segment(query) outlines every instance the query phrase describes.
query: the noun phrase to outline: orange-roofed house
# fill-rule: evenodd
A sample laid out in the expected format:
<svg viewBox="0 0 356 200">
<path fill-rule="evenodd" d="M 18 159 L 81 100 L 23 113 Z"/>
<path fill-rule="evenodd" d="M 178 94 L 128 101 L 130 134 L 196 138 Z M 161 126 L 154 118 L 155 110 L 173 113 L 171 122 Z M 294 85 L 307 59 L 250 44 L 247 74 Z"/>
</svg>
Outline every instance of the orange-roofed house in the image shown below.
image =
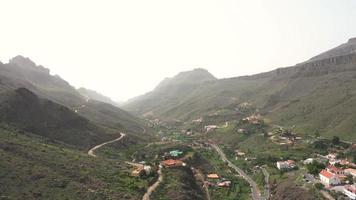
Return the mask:
<svg viewBox="0 0 356 200">
<path fill-rule="evenodd" d="M 219 179 L 220 178 L 218 174 L 209 174 L 208 173 L 207 178 L 212 179 Z"/>
<path fill-rule="evenodd" d="M 322 184 L 324 184 L 326 186 L 338 185 L 342 183 L 341 182 L 338 176 L 325 170 L 322 170 L 319 174 L 320 179 Z"/>
<path fill-rule="evenodd" d="M 182 166 L 185 164 L 180 160 L 176 160 L 171 159 L 162 161 L 161 160 L 161 164 L 165 167 L 175 167 Z"/>
<path fill-rule="evenodd" d="M 328 165 L 330 166 L 327 166 L 326 170 L 331 173 L 339 175 L 344 175 L 344 170 L 337 167 L 333 165 Z"/>
</svg>

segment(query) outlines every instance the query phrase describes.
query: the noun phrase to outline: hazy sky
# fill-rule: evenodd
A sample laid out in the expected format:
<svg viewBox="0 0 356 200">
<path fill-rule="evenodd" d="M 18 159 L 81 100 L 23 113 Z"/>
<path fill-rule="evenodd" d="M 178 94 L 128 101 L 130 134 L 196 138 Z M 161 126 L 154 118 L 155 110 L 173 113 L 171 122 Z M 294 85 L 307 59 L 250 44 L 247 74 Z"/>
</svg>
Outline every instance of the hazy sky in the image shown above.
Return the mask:
<svg viewBox="0 0 356 200">
<path fill-rule="evenodd" d="M 317 54 L 347 41 L 348 38 L 356 37 L 356 0 L 195 0 L 56 0 L 0 0 L 0 60 L 5 63 L 10 58 L 20 54 L 50 69 L 53 74 L 58 74 L 76 87 L 84 86 L 98 91 L 117 100 L 124 100 L 149 91 L 155 87 L 164 77 L 172 76 L 179 72 L 199 67 L 205 68 L 219 78 L 251 74 L 291 65 L 304 61 Z"/>
</svg>

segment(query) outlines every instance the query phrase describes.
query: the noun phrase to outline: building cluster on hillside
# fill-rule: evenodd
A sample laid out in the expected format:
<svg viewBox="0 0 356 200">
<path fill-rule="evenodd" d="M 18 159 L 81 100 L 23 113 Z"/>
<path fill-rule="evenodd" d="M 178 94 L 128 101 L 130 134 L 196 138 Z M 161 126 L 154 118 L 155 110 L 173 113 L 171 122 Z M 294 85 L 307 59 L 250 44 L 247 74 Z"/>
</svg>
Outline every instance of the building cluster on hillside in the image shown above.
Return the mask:
<svg viewBox="0 0 356 200">
<path fill-rule="evenodd" d="M 320 181 L 327 189 L 334 190 L 334 186 L 336 188 L 342 188 L 341 191 L 347 196 L 352 199 L 356 199 L 356 186 L 351 184 L 356 181 L 356 173 L 355 164 L 345 159 L 337 159 L 337 154 L 333 153 L 330 153 L 330 154 L 320 157 L 328 159 L 328 164 L 326 168 L 321 170 L 319 174 Z M 352 180 L 351 180 L 347 177 L 351 177 Z M 341 166 L 339 167 L 336 166 Z"/>
<path fill-rule="evenodd" d="M 331 153 L 325 156 L 321 156 L 319 157 L 324 158 L 328 160 L 329 164 L 334 165 L 338 164 L 342 166 L 346 166 L 354 168 L 356 168 L 356 164 L 348 161 L 349 160 L 343 159 L 339 159 L 337 158 L 337 154 L 333 153 Z"/>
<path fill-rule="evenodd" d="M 168 152 L 167 153 L 166 151 L 162 157 L 162 161 L 160 161 L 159 168 L 165 167 L 166 168 L 171 168 L 175 167 L 186 166 L 186 164 L 187 163 L 183 162 L 182 157 L 184 154 L 184 152 L 180 150 L 173 150 Z M 152 167 L 148 165 L 146 165 L 145 161 L 141 161 L 143 162 L 135 163 L 128 163 L 129 165 L 133 165 L 133 171 L 131 172 L 131 176 L 137 177 L 141 177 L 145 175 L 150 175 L 153 171 Z"/>
<path fill-rule="evenodd" d="M 252 115 L 248 117 L 242 119 L 243 121 L 248 122 L 254 124 L 259 124 L 260 122 L 261 117 L 260 114 L 255 114 L 253 115 Z"/>
<path fill-rule="evenodd" d="M 184 152 L 180 150 L 172 150 L 168 152 L 165 152 L 162 157 L 164 159 L 160 162 L 161 166 L 168 168 L 183 166 L 186 166 L 186 163 L 183 162 L 181 158 L 184 154 Z"/>
<path fill-rule="evenodd" d="M 274 134 L 271 132 L 270 132 L 267 134 L 268 136 L 272 141 L 273 142 L 280 145 L 292 145 L 302 141 L 303 138 L 299 135 L 290 131 L 286 131 L 282 129 L 284 128 L 279 128 Z"/>
<path fill-rule="evenodd" d="M 208 174 L 207 176 L 207 180 L 204 185 L 208 186 L 209 187 L 217 186 L 218 187 L 230 187 L 231 185 L 231 181 L 227 180 L 224 178 L 223 178 L 217 174 Z"/>
<path fill-rule="evenodd" d="M 291 160 L 286 160 L 284 161 L 278 161 L 276 164 L 278 169 L 281 170 L 286 170 L 293 169 L 297 166 L 296 165 L 295 161 Z"/>
</svg>

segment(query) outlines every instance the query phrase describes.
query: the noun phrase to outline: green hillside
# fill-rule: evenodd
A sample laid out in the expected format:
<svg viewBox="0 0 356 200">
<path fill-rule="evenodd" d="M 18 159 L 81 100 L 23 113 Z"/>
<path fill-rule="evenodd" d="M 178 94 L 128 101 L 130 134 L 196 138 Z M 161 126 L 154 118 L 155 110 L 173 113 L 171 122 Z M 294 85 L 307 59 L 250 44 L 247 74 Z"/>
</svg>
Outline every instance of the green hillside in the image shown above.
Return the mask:
<svg viewBox="0 0 356 200">
<path fill-rule="evenodd" d="M 115 160 L 111 160 L 103 158 L 94 158 L 90 157 L 84 152 L 72 148 L 66 145 L 55 143 L 45 138 L 2 125 L 0 123 L 0 189 L 1 199 L 11 200 L 24 199 L 38 200 L 41 199 L 101 199 L 141 199 L 142 196 L 148 184 L 145 180 L 127 176 L 131 169 L 124 164 Z"/>
</svg>

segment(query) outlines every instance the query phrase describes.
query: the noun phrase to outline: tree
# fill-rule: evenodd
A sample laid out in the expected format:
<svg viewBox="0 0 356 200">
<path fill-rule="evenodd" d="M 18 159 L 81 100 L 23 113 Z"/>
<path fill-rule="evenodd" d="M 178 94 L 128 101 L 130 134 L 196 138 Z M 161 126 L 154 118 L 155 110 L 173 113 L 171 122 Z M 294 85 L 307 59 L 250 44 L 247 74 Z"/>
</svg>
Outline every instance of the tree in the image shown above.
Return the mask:
<svg viewBox="0 0 356 200">
<path fill-rule="evenodd" d="M 348 184 L 353 184 L 353 176 L 349 174 L 348 176 L 347 174 L 346 181 L 348 181 Z"/>
<path fill-rule="evenodd" d="M 325 168 L 325 165 L 317 162 L 312 162 L 314 163 L 309 164 L 306 166 L 308 170 L 309 173 L 315 175 L 317 175 L 321 170 Z"/>
<path fill-rule="evenodd" d="M 333 136 L 332 141 L 333 146 L 334 145 L 338 145 L 340 142 L 340 138 L 337 136 Z"/>
</svg>

